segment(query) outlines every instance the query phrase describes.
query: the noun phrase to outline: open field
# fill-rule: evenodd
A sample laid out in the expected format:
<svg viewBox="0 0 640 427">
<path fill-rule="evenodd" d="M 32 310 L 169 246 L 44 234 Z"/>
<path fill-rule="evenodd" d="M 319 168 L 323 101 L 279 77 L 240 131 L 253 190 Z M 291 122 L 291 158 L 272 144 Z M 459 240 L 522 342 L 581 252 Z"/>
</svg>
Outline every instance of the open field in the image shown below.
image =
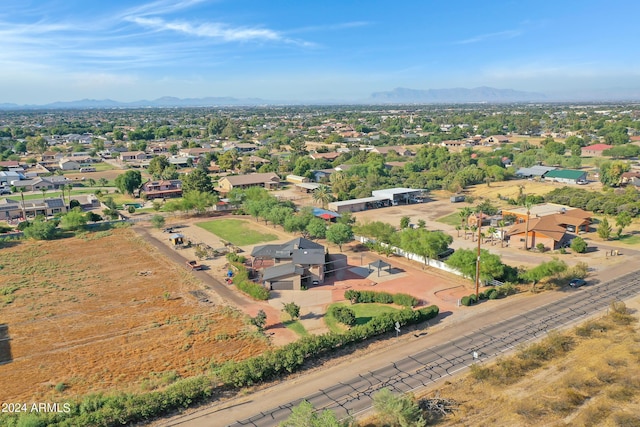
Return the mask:
<svg viewBox="0 0 640 427">
<path fill-rule="evenodd" d="M 565 334 L 551 337 L 539 344 L 535 344 L 497 362 L 471 371 L 470 375 L 438 388 L 439 397 L 453 399 L 461 403 L 456 413 L 437 425 L 449 426 L 458 425 L 526 426 L 551 425 L 558 426 L 581 425 L 640 426 L 640 368 L 637 343 L 640 338 L 636 324 L 627 326 L 607 317 L 590 321 Z M 505 372 L 540 363 L 538 367 L 510 380 Z M 566 344 L 567 351 L 552 349 L 562 341 Z M 496 372 L 504 372 L 494 377 Z"/>
<path fill-rule="evenodd" d="M 636 314 L 623 314 L 609 310 L 609 315 L 589 320 L 571 330 L 552 333 L 540 342 L 518 348 L 510 355 L 501 357 L 490 363 L 476 363 L 469 371 L 414 395 L 416 399 L 449 399 L 457 403 L 452 406 L 453 412 L 446 416 L 437 414 L 429 419 L 428 425 L 453 426 L 640 426 L 640 368 L 637 343 L 640 338 Z M 359 422 L 362 427 L 381 427 L 382 423 L 374 416 Z M 628 304 L 632 313 L 636 313 L 640 303 L 640 298 L 636 298 Z"/>
<path fill-rule="evenodd" d="M 0 323 L 10 340 L 2 346 L 0 401 L 55 401 L 97 391 L 146 391 L 169 384 L 175 379 L 204 373 L 212 362 L 240 359 L 260 353 L 268 347 L 267 341 L 245 324 L 244 316 L 229 308 L 198 301 L 207 295 L 207 290 L 188 272 L 167 261 L 129 229 L 116 229 L 53 241 L 25 241 L 5 243 L 0 255 Z"/>
<path fill-rule="evenodd" d="M 217 220 L 197 223 L 196 225 L 214 234 L 224 240 L 238 246 L 252 245 L 271 241 L 279 239 L 277 235 L 260 232 L 248 221 L 232 219 L 219 219 Z"/>
</svg>

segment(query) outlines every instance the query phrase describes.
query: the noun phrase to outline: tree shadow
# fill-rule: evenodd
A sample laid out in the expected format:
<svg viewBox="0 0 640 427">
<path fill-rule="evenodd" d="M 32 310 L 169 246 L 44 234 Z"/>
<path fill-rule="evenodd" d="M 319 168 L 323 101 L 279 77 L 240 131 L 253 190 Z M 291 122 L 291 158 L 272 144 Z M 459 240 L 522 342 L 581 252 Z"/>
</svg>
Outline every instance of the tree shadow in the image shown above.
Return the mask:
<svg viewBox="0 0 640 427">
<path fill-rule="evenodd" d="M 9 328 L 7 324 L 0 324 L 0 365 L 12 362 L 12 356 L 10 342 L 11 339 L 9 335 Z"/>
</svg>

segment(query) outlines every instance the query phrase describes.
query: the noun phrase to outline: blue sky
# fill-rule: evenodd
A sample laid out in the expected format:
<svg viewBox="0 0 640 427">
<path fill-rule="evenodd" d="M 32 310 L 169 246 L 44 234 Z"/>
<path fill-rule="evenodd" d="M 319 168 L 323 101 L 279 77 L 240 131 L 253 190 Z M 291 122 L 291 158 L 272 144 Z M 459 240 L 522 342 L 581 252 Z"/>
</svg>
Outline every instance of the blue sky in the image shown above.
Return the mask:
<svg viewBox="0 0 640 427">
<path fill-rule="evenodd" d="M 0 103 L 36 104 L 85 98 L 129 101 L 170 96 L 183 97 L 228 96 L 241 98 L 252 97 L 288 101 L 345 101 L 366 99 L 371 93 L 401 87 L 416 89 L 489 86 L 556 94 L 595 93 L 614 89 L 640 91 L 640 59 L 638 52 L 640 2 L 629 0 L 480 1 L 474 0 L 337 1 L 265 0 L 171 0 L 142 1 L 120 0 L 23 0 L 5 2 L 0 9 Z"/>
</svg>

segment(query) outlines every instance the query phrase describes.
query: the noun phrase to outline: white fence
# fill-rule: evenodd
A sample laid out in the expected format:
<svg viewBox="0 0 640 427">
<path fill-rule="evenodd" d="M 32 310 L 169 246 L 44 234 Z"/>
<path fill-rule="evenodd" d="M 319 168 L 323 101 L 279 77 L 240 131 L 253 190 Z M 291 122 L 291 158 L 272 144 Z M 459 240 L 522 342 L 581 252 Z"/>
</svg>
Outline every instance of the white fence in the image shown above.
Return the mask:
<svg viewBox="0 0 640 427">
<path fill-rule="evenodd" d="M 433 259 L 425 260 L 425 257 L 420 256 L 403 250 L 397 247 L 391 246 L 395 254 L 406 258 L 415 261 L 423 263 L 428 262 L 427 265 L 457 275 L 462 276 L 461 272 L 455 269 L 450 267 L 443 262 L 438 260 Z M 355 236 L 354 238 L 364 244 L 368 242 L 375 242 L 375 240 L 371 239 L 361 236 Z M 384 246 L 389 246 L 384 243 L 379 243 Z"/>
</svg>

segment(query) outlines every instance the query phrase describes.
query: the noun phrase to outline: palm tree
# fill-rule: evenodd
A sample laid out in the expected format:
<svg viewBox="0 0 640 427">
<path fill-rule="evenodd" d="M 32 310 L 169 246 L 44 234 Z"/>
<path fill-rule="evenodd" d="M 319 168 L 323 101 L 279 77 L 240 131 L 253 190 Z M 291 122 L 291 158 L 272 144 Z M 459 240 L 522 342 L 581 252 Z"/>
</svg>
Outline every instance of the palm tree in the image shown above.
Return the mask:
<svg viewBox="0 0 640 427">
<path fill-rule="evenodd" d="M 504 220 L 500 220 L 499 222 L 498 220 L 498 225 L 500 228 L 500 234 L 501 248 L 503 247 L 504 239 L 504 233 L 503 229 L 505 225 L 505 221 Z"/>
<path fill-rule="evenodd" d="M 327 203 L 331 200 L 332 196 L 331 191 L 328 186 L 324 185 L 320 185 L 314 190 L 312 195 L 314 202 L 321 202 L 323 210 Z"/>
<path fill-rule="evenodd" d="M 88 181 L 89 186 L 94 187 L 96 184 L 96 180 L 92 178 L 89 178 Z"/>
<path fill-rule="evenodd" d="M 491 245 L 493 246 L 494 242 L 494 237 L 497 230 L 496 228 L 492 226 L 493 227 L 489 227 L 487 231 L 489 233 L 491 241 Z"/>
<path fill-rule="evenodd" d="M 73 188 L 73 184 L 69 183 L 64 186 L 65 189 L 67 189 L 68 193 L 69 206 L 70 206 L 71 198 L 71 191 Z"/>
<path fill-rule="evenodd" d="M 42 194 L 44 200 L 45 199 L 47 191 L 47 189 L 48 188 L 44 187 L 42 188 L 41 189 Z"/>
<path fill-rule="evenodd" d="M 525 234 L 525 245 L 524 249 L 528 251 L 528 236 L 529 230 L 530 212 L 532 205 L 533 204 L 529 201 L 525 201 L 525 206 L 527 209 L 527 216 Z"/>
<path fill-rule="evenodd" d="M 469 207 L 464 207 L 466 208 L 462 208 L 459 212 L 459 214 L 461 221 L 461 226 L 463 229 L 467 223 L 468 225 L 468 219 L 469 217 L 472 213 L 472 209 Z M 466 238 L 466 232 L 465 234 L 465 240 Z"/>
<path fill-rule="evenodd" d="M 20 186 L 19 191 L 21 195 L 22 203 L 21 205 L 22 209 L 22 216 L 23 220 L 26 220 L 25 202 L 24 198 L 24 194 L 25 188 Z"/>
</svg>

